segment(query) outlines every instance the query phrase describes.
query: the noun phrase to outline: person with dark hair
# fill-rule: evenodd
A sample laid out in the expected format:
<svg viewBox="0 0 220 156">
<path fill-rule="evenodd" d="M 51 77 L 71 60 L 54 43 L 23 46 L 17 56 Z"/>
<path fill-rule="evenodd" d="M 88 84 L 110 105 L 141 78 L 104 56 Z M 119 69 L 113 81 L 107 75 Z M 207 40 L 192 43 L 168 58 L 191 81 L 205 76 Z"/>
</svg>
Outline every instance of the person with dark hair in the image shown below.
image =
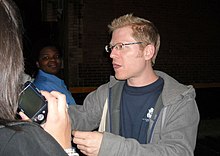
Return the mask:
<svg viewBox="0 0 220 156">
<path fill-rule="evenodd" d="M 48 115 L 46 121 L 42 127 L 38 124 L 31 122 L 16 119 L 16 114 L 18 106 L 18 100 L 22 82 L 22 76 L 24 72 L 24 62 L 22 50 L 22 20 L 16 5 L 12 0 L 0 0 L 0 72 L 0 142 L 0 156 L 12 156 L 16 155 L 21 156 L 68 156 L 67 152 L 71 151 L 71 129 L 69 116 L 67 112 L 67 105 L 64 94 L 54 91 L 50 93 L 45 91 L 40 92 L 44 95 L 48 102 Z M 24 114 L 20 113 L 20 114 L 24 119 Z M 66 149 L 66 153 L 64 149 Z"/>
<path fill-rule="evenodd" d="M 67 102 L 69 105 L 74 104 L 76 103 L 71 93 L 67 88 L 63 80 L 58 77 L 61 67 L 61 52 L 56 46 L 52 45 L 48 45 L 46 46 L 45 46 L 37 52 L 38 54 L 36 64 L 39 70 L 33 82 L 38 89 L 41 90 L 49 91 L 49 92 L 54 90 L 57 91 L 58 91 L 66 95 Z"/>
<path fill-rule="evenodd" d="M 110 77 L 110 82 L 102 85 L 96 90 L 90 93 L 86 98 L 82 106 L 70 106 L 69 112 L 72 122 L 73 136 L 73 141 L 77 146 L 80 151 L 86 155 L 95 156 L 111 156 L 109 155 L 130 156 L 193 156 L 196 143 L 198 125 L 199 121 L 199 113 L 195 99 L 195 90 L 192 85 L 187 86 L 180 83 L 170 76 L 163 72 L 154 70 L 153 66 L 159 50 L 160 42 L 160 36 L 158 31 L 152 22 L 132 15 L 128 14 L 114 19 L 109 27 L 112 37 L 109 45 L 105 46 L 106 53 L 109 53 L 115 73 L 115 76 Z M 98 132 L 93 130 L 98 128 Z"/>
</svg>

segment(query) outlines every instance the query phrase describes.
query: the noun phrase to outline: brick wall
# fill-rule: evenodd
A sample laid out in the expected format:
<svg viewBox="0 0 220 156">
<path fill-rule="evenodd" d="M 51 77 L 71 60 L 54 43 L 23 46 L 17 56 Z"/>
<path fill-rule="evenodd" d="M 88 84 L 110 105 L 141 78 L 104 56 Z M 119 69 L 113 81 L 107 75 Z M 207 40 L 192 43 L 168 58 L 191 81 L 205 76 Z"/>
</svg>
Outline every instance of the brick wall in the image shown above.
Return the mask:
<svg viewBox="0 0 220 156">
<path fill-rule="evenodd" d="M 67 25 L 66 42 L 68 42 L 66 50 L 66 68 L 68 72 L 68 81 L 70 87 L 96 86 L 108 81 L 108 77 L 112 73 L 111 62 L 108 57 L 104 52 L 104 46 L 109 42 L 109 38 L 107 26 L 114 18 L 127 13 L 133 13 L 138 16 L 148 19 L 156 25 L 161 35 L 161 46 L 158 57 L 156 61 L 155 69 L 162 70 L 166 72 L 180 81 L 187 84 L 198 83 L 220 83 L 220 56 L 219 52 L 220 46 L 220 29 L 220 21 L 219 0 L 206 1 L 202 0 L 196 3 L 189 0 L 172 0 L 160 3 L 154 0 L 137 1 L 137 0 L 91 0 L 68 0 L 66 5 L 67 9 Z"/>
</svg>

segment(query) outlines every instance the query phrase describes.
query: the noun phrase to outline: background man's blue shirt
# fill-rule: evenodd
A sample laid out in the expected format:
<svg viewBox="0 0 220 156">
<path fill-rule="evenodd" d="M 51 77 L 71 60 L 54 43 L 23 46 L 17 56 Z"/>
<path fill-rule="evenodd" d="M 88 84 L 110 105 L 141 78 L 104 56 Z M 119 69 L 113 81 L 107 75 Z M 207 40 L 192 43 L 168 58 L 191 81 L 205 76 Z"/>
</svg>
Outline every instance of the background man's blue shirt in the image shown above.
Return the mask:
<svg viewBox="0 0 220 156">
<path fill-rule="evenodd" d="M 43 72 L 45 71 L 39 70 L 37 75 L 33 82 L 36 87 L 40 90 L 50 91 L 48 92 L 55 90 L 53 91 L 58 91 L 66 95 L 66 98 L 68 105 L 75 104 L 76 104 L 75 100 L 74 99 L 71 94 L 71 93 L 67 88 L 63 80 L 54 75 Z"/>
</svg>

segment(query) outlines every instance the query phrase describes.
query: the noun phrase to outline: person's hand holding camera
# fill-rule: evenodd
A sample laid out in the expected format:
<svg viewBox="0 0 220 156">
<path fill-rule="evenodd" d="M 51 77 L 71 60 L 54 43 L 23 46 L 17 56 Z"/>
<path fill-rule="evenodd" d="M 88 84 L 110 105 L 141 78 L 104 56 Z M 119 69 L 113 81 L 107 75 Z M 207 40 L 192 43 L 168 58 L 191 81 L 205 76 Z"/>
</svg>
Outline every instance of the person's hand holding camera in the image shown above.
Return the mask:
<svg viewBox="0 0 220 156">
<path fill-rule="evenodd" d="M 64 94 L 58 93 L 60 92 L 54 91 L 50 92 L 50 93 L 45 91 L 41 91 L 42 95 L 47 99 L 48 103 L 48 113 L 46 121 L 42 126 L 44 129 L 46 131 L 54 137 L 57 141 L 64 149 L 71 148 L 71 125 L 67 108 L 66 98 Z"/>
<path fill-rule="evenodd" d="M 41 91 L 41 94 L 45 97 L 48 102 L 48 112 L 47 116 L 46 121 L 45 123 L 41 125 L 44 129 L 46 131 L 55 138 L 58 143 L 65 149 L 71 148 L 71 125 L 67 108 L 66 98 L 65 95 L 59 92 L 55 91 L 50 92 L 50 93 L 46 91 Z M 32 121 L 27 115 L 22 112 L 18 112 L 23 121 L 24 120 L 28 121 Z"/>
</svg>

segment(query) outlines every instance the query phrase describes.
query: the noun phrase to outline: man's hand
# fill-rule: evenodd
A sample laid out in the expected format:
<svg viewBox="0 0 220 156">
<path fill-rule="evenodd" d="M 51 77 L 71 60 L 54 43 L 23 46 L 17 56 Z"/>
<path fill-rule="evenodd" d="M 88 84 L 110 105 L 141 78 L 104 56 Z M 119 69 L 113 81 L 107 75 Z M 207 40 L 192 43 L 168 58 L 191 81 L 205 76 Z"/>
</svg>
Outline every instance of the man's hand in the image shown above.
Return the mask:
<svg viewBox="0 0 220 156">
<path fill-rule="evenodd" d="M 98 155 L 102 140 L 103 136 L 103 133 L 97 132 L 87 132 L 77 131 L 73 131 L 73 133 L 72 133 L 74 137 L 73 140 L 74 143 L 77 144 L 77 148 L 84 154 L 90 156 L 96 156 Z"/>
</svg>

